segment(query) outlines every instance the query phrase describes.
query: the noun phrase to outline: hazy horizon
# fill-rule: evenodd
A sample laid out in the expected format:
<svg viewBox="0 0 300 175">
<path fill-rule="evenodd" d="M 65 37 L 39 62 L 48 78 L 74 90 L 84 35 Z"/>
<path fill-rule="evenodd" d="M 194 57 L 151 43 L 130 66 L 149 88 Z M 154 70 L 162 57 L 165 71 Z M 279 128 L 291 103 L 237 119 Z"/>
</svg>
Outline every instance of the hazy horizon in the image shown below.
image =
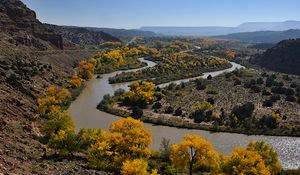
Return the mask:
<svg viewBox="0 0 300 175">
<path fill-rule="evenodd" d="M 300 2 L 296 0 L 281 1 L 265 0 L 264 1 L 258 0 L 247 1 L 233 0 L 224 1 L 222 0 L 204 0 L 200 1 L 196 0 L 185 1 L 177 0 L 166 0 L 162 1 L 156 0 L 151 1 L 139 0 L 112 0 L 108 1 L 96 0 L 90 1 L 72 0 L 66 0 L 62 1 L 56 0 L 47 1 L 39 0 L 22 0 L 26 5 L 37 13 L 37 17 L 41 22 L 60 25 L 64 25 L 115 28 L 136 29 L 145 26 L 167 26 L 190 27 L 215 26 L 234 27 L 245 22 L 279 22 L 289 20 L 300 20 L 300 13 L 297 12 L 300 7 Z"/>
</svg>

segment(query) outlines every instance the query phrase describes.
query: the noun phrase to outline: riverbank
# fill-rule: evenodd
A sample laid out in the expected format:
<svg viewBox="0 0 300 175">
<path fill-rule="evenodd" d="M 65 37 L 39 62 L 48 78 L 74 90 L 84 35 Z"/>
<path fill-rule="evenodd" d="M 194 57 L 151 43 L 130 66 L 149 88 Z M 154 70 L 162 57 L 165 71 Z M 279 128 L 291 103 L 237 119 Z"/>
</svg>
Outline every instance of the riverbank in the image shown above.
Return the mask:
<svg viewBox="0 0 300 175">
<path fill-rule="evenodd" d="M 225 75 L 217 76 L 227 71 L 208 72 L 199 78 L 207 78 L 210 74 L 212 79 L 192 82 L 187 82 L 198 78 L 190 78 L 171 82 L 159 85 L 160 88 L 159 93 L 163 94 L 162 98 L 154 103 L 160 104 L 158 108 L 149 106 L 140 113 L 143 113 L 142 120 L 146 122 L 156 124 L 181 128 L 205 130 L 215 132 L 221 132 L 238 133 L 250 135 L 290 136 L 295 137 L 300 136 L 300 129 L 297 120 L 299 113 L 299 104 L 295 101 L 290 101 L 290 94 L 294 93 L 298 91 L 296 78 L 288 77 L 284 74 L 277 76 L 253 70 L 234 71 L 232 67 L 228 72 L 235 71 L 231 73 Z M 111 97 L 110 104 L 99 104 L 97 109 L 119 116 L 131 116 L 132 110 L 116 104 L 120 104 L 118 97 Z M 238 113 L 232 116 L 233 109 L 247 110 L 240 107 L 248 103 L 254 106 L 251 112 L 244 117 L 240 117 Z M 195 104 L 200 102 L 204 103 L 206 98 L 210 101 L 210 109 L 206 109 L 195 115 Z M 286 86 L 285 90 L 287 94 L 282 94 L 277 92 L 276 82 L 280 82 L 281 86 Z M 270 106 L 265 106 L 269 99 L 275 99 Z M 173 113 L 176 109 L 180 110 L 180 115 Z M 166 112 L 169 108 L 172 110 L 171 115 Z M 236 63 L 232 63 L 235 67 L 237 67 Z M 278 115 L 276 119 L 272 116 Z M 273 82 L 274 86 L 269 82 Z"/>
<path fill-rule="evenodd" d="M 200 123 L 196 123 L 191 119 L 187 118 L 183 118 L 180 116 L 175 116 L 171 114 L 162 114 L 156 113 L 152 111 L 148 108 L 143 110 L 143 116 L 139 119 L 144 122 L 162 126 L 166 126 L 179 128 L 190 129 L 203 130 L 213 132 L 218 132 L 233 133 L 249 135 L 254 135 L 277 136 L 299 137 L 300 134 L 296 134 L 294 135 L 290 133 L 286 133 L 281 130 L 247 130 L 244 128 L 232 128 L 225 126 L 221 126 L 215 125 L 211 122 Z M 104 107 L 98 104 L 97 108 L 102 111 L 118 116 L 123 117 L 128 117 L 132 115 L 132 111 L 130 107 L 123 106 L 118 103 L 114 100 L 113 105 L 107 105 Z"/>
<path fill-rule="evenodd" d="M 205 68 L 205 67 L 192 73 L 180 74 L 164 75 L 162 74 L 155 77 L 141 78 L 142 79 L 138 78 L 138 79 L 134 77 L 128 78 L 130 77 L 123 78 L 121 77 L 127 73 L 118 74 L 115 76 L 110 78 L 109 81 L 110 84 L 122 83 L 126 82 L 139 81 L 150 81 L 156 84 L 156 85 L 168 83 L 172 81 L 180 80 L 189 78 L 193 78 L 201 76 L 203 76 L 204 73 L 208 72 L 212 72 L 221 71 L 227 69 L 229 69 L 233 67 L 232 64 L 228 63 L 229 64 L 219 65 L 218 67 L 210 68 Z"/>
<path fill-rule="evenodd" d="M 300 167 L 300 146 L 299 148 L 300 139 L 293 137 L 252 135 L 221 132 L 213 132 L 201 130 L 179 128 L 145 123 L 146 128 L 152 132 L 153 137 L 153 141 L 150 148 L 159 151 L 161 142 L 165 138 L 170 139 L 170 143 L 176 143 L 180 142 L 184 134 L 190 133 L 199 134 L 213 143 L 217 150 L 226 155 L 229 155 L 234 148 L 238 146 L 245 146 L 250 141 L 264 141 L 273 146 L 278 153 L 283 166 L 286 169 L 295 169 Z M 113 95 L 116 90 L 121 88 L 127 91 L 129 90 L 129 83 L 109 84 L 108 81 L 109 78 L 124 71 L 118 71 L 108 74 L 104 74 L 98 79 L 92 79 L 86 83 L 86 87 L 75 101 L 71 105 L 69 108 L 69 113 L 72 117 L 76 127 L 76 131 L 78 131 L 82 128 L 100 128 L 104 130 L 108 130 L 111 123 L 120 119 L 120 117 L 95 109 L 99 102 L 103 100 L 103 96 L 107 94 Z M 205 78 L 209 75 L 216 76 L 225 72 L 229 72 L 233 71 L 237 68 L 242 68 L 242 66 L 235 63 L 230 63 L 235 66 L 225 71 L 221 71 L 205 73 L 201 77 Z M 182 82 L 189 82 L 190 80 L 184 79 L 186 80 L 176 81 L 171 83 L 179 84 Z M 147 62 L 148 66 L 155 66 L 156 64 L 147 60 L 142 60 Z M 160 87 L 166 87 L 169 83 L 160 85 Z M 137 70 L 128 70 L 132 72 Z"/>
</svg>

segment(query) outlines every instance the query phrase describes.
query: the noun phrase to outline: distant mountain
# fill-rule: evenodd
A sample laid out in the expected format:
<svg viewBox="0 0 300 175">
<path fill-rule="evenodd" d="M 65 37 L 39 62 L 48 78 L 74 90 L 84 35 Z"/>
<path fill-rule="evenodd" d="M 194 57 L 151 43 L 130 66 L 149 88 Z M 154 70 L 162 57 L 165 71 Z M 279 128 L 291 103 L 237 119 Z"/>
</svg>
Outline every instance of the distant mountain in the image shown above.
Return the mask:
<svg viewBox="0 0 300 175">
<path fill-rule="evenodd" d="M 66 47 L 71 46 L 71 47 L 75 45 L 83 46 L 90 45 L 95 45 L 108 41 L 120 41 L 120 39 L 102 31 L 92 31 L 86 28 L 80 27 L 61 26 L 46 24 L 45 25 L 49 30 L 53 30 L 56 34 L 58 34 L 62 36 L 64 40 L 64 44 Z"/>
<path fill-rule="evenodd" d="M 267 30 L 272 31 L 280 31 L 292 29 L 300 29 L 300 21 L 286 21 L 282 22 L 250 22 L 244 23 L 236 27 L 239 28 L 237 29 L 248 31 L 246 30 L 255 31 L 263 31 Z"/>
<path fill-rule="evenodd" d="M 262 31 L 280 31 L 292 29 L 300 29 L 300 21 L 286 21 L 282 22 L 247 22 L 239 25 L 235 27 L 225 27 L 217 26 L 205 27 L 207 26 L 201 27 L 152 27 L 150 26 L 146 27 L 142 27 L 139 29 L 146 31 L 151 31 L 159 34 L 170 35 L 186 35 L 193 36 L 191 35 L 200 36 L 208 36 L 221 35 L 225 35 L 233 33 L 247 32 Z"/>
<path fill-rule="evenodd" d="M 171 35 L 188 35 L 192 36 L 193 35 L 210 36 L 218 34 L 229 33 L 231 33 L 228 31 L 231 31 L 235 28 L 229 27 L 213 27 L 215 26 L 207 27 L 165 27 L 162 26 L 158 27 L 142 27 L 140 28 L 141 30 L 154 32 L 158 34 Z"/>
<path fill-rule="evenodd" d="M 285 40 L 280 42 L 276 45 L 273 47 L 269 49 L 263 54 L 253 59 L 252 60 L 253 63 L 260 65 L 263 67 L 273 70 L 287 73 L 300 75 L 300 39 L 294 39 L 290 40 Z"/>
<path fill-rule="evenodd" d="M 118 37 L 122 39 L 130 39 L 132 38 L 141 36 L 142 37 L 149 37 L 155 36 L 159 35 L 151 31 L 140 30 L 132 29 L 123 29 L 105 28 L 101 28 L 89 27 L 85 27 L 89 30 L 94 31 L 102 31 L 111 35 Z"/>
<path fill-rule="evenodd" d="M 216 38 L 227 39 L 240 41 L 252 43 L 277 43 L 282 40 L 300 38 L 300 30 L 298 29 L 289 29 L 291 30 L 283 31 L 263 31 L 253 32 L 235 33 L 226 35 L 216 36 L 214 37 Z"/>
</svg>

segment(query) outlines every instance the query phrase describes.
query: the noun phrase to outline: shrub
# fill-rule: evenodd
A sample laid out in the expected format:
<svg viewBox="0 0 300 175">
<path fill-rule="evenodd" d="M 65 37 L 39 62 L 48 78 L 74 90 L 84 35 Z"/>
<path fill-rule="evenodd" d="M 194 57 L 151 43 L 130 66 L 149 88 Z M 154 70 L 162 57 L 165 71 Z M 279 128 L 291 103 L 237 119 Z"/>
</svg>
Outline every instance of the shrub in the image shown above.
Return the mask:
<svg viewBox="0 0 300 175">
<path fill-rule="evenodd" d="M 288 89 L 290 88 L 286 89 L 285 95 L 294 95 L 295 93 L 296 92 L 292 89 Z"/>
<path fill-rule="evenodd" d="M 253 85 L 251 88 L 251 90 L 255 93 L 260 93 L 261 91 L 260 87 L 256 85 Z"/>
<path fill-rule="evenodd" d="M 159 102 L 157 102 L 153 104 L 152 108 L 155 109 L 160 109 L 162 106 L 163 105 Z"/>
<path fill-rule="evenodd" d="M 258 78 L 256 81 L 257 84 L 264 84 L 264 82 L 263 78 Z"/>
<path fill-rule="evenodd" d="M 207 78 L 209 80 L 211 80 L 213 78 L 210 73 Z"/>
<path fill-rule="evenodd" d="M 256 80 L 252 79 L 250 81 L 251 86 L 252 85 L 256 85 Z"/>
<path fill-rule="evenodd" d="M 143 114 L 143 110 L 139 107 L 138 106 L 134 106 L 132 109 L 132 113 L 131 116 L 136 119 L 140 119 L 141 118 Z"/>
<path fill-rule="evenodd" d="M 292 102 L 296 102 L 297 100 L 297 98 L 296 97 L 292 95 L 288 95 L 286 98 L 286 101 Z"/>
<path fill-rule="evenodd" d="M 215 102 L 213 98 L 208 98 L 206 101 L 213 105 L 215 104 Z"/>
<path fill-rule="evenodd" d="M 174 83 L 170 83 L 167 88 L 169 90 L 174 90 L 176 86 L 176 84 Z"/>
<path fill-rule="evenodd" d="M 279 125 L 279 119 L 277 114 L 275 114 L 268 116 L 264 116 L 260 119 L 259 123 L 263 126 L 265 126 L 271 129 L 274 129 L 278 127 Z"/>
<path fill-rule="evenodd" d="M 273 101 L 271 100 L 266 100 L 263 102 L 263 106 L 266 107 L 272 107 L 273 105 Z"/>
<path fill-rule="evenodd" d="M 164 94 L 162 92 L 158 91 L 154 93 L 154 95 L 157 101 L 161 100 L 164 96 Z"/>
<path fill-rule="evenodd" d="M 182 90 L 183 89 L 187 86 L 186 85 L 183 81 L 180 85 Z"/>
<path fill-rule="evenodd" d="M 250 118 L 252 115 L 255 108 L 254 104 L 250 102 L 249 102 L 245 104 L 240 106 L 235 106 L 232 111 L 232 115 L 233 113 L 236 117 L 237 116 L 238 119 L 243 120 L 247 118 Z"/>
<path fill-rule="evenodd" d="M 268 77 L 266 80 L 266 87 L 272 87 L 274 83 L 274 79 L 272 79 Z"/>
<path fill-rule="evenodd" d="M 59 151 L 60 156 L 67 156 L 71 153 L 78 151 L 80 149 L 79 145 L 80 146 L 77 141 L 77 137 L 75 133 L 73 132 L 63 130 L 59 130 L 57 134 L 52 135 L 49 140 L 47 146 L 51 148 Z"/>
<path fill-rule="evenodd" d="M 193 114 L 194 122 L 199 123 L 200 123 L 205 120 L 205 118 L 204 111 L 202 110 L 196 110 Z"/>
<path fill-rule="evenodd" d="M 249 82 L 245 82 L 244 84 L 244 88 L 248 88 L 247 89 L 252 87 L 251 83 Z"/>
<path fill-rule="evenodd" d="M 271 92 L 267 90 L 264 90 L 262 93 L 262 95 L 266 96 L 270 96 L 271 94 Z"/>
<path fill-rule="evenodd" d="M 169 106 L 168 106 L 165 112 L 165 113 L 170 114 L 172 114 L 174 111 L 173 107 Z"/>
<path fill-rule="evenodd" d="M 205 114 L 205 121 L 211 121 L 213 112 L 210 110 L 208 111 L 206 111 Z"/>
<path fill-rule="evenodd" d="M 215 94 L 213 95 L 218 94 L 218 91 L 214 89 L 211 89 L 209 90 L 205 93 L 210 94 Z"/>
<path fill-rule="evenodd" d="M 198 79 L 195 81 L 196 85 L 196 89 L 198 90 L 202 90 L 206 89 L 206 85 L 202 79 Z"/>
<path fill-rule="evenodd" d="M 114 96 L 119 96 L 125 93 L 125 90 L 120 88 L 118 89 L 114 92 Z"/>
<path fill-rule="evenodd" d="M 182 111 L 181 107 L 178 107 L 175 111 L 175 116 L 181 116 L 183 112 Z"/>
<path fill-rule="evenodd" d="M 275 95 L 277 94 L 273 95 L 270 97 L 270 100 L 273 102 L 275 102 L 281 99 L 280 95 Z"/>
<path fill-rule="evenodd" d="M 239 85 L 243 84 L 242 83 L 239 79 L 236 79 L 234 83 L 234 86 Z"/>
<path fill-rule="evenodd" d="M 293 88 L 297 88 L 298 87 L 296 83 L 294 82 L 290 84 L 290 87 Z"/>
</svg>

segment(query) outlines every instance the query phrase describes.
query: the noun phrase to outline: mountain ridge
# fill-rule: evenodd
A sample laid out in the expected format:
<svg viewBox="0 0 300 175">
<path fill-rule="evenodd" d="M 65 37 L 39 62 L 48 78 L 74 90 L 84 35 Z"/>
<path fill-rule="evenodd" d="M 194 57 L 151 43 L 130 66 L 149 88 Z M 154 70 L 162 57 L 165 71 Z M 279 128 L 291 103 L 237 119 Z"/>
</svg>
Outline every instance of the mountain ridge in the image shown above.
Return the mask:
<svg viewBox="0 0 300 175">
<path fill-rule="evenodd" d="M 283 40 L 289 39 L 293 39 L 300 38 L 300 30 L 298 29 L 289 29 L 291 30 L 281 31 L 265 31 L 249 32 L 245 32 L 229 34 L 227 35 L 213 36 L 214 38 L 225 39 L 235 40 L 244 42 L 253 43 L 277 43 Z"/>
<path fill-rule="evenodd" d="M 246 22 L 234 27 L 213 26 L 187 27 L 181 26 L 183 27 L 172 26 L 168 27 L 160 26 L 149 26 L 141 27 L 140 30 L 147 31 L 151 31 L 159 34 L 170 35 L 188 35 L 205 36 L 224 35 L 233 33 L 244 32 L 251 32 L 265 30 L 275 31 L 279 31 L 293 29 L 300 29 L 300 21 L 290 20 L 286 20 L 288 21 L 278 22 Z"/>
</svg>

